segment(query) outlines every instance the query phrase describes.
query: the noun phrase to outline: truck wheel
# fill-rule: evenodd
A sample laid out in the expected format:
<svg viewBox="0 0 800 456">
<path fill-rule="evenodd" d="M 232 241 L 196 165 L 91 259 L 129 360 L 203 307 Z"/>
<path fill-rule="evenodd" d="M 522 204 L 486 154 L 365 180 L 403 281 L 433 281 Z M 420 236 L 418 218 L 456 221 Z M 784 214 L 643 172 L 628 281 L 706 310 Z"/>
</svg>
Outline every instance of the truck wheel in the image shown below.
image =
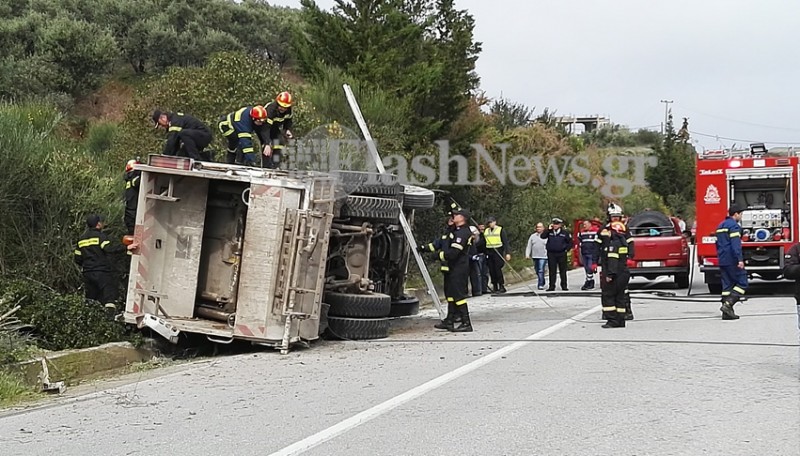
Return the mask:
<svg viewBox="0 0 800 456">
<path fill-rule="evenodd" d="M 689 276 L 688 272 L 683 274 L 677 274 L 674 279 L 675 285 L 676 283 L 677 288 L 681 289 L 685 289 L 689 287 L 690 282 L 689 281 Z"/>
<path fill-rule="evenodd" d="M 372 220 L 377 222 L 390 223 L 396 223 L 399 219 L 401 210 L 397 200 L 393 199 L 362 196 L 348 196 L 346 201 L 340 211 L 341 218 L 356 218 Z"/>
<path fill-rule="evenodd" d="M 388 318 L 381 318 L 361 319 L 329 316 L 328 319 L 328 328 L 326 332 L 327 336 L 334 339 L 353 340 L 379 339 L 388 337 L 389 333 L 390 321 Z"/>
<path fill-rule="evenodd" d="M 324 296 L 323 300 L 331 306 L 327 315 L 332 316 L 358 318 L 380 318 L 389 316 L 391 308 L 391 297 L 387 295 L 378 293 L 362 294 L 327 292 Z"/>
<path fill-rule="evenodd" d="M 337 180 L 337 188 L 350 195 L 387 197 L 396 199 L 401 194 L 402 186 L 398 181 L 397 175 L 391 174 L 384 174 L 371 172 L 351 171 L 336 171 L 331 173 Z"/>
<path fill-rule="evenodd" d="M 418 314 L 420 305 L 419 299 L 415 297 L 405 297 L 402 299 L 391 302 L 391 311 L 389 315 L 391 317 L 413 316 Z"/>
<path fill-rule="evenodd" d="M 435 193 L 427 189 L 421 187 L 410 185 L 405 185 L 403 192 L 403 207 L 407 209 L 429 209 L 435 207 Z"/>
<path fill-rule="evenodd" d="M 707 285 L 709 292 L 709 293 L 717 295 L 721 294 L 722 290 L 722 286 L 721 283 L 708 283 Z"/>
</svg>

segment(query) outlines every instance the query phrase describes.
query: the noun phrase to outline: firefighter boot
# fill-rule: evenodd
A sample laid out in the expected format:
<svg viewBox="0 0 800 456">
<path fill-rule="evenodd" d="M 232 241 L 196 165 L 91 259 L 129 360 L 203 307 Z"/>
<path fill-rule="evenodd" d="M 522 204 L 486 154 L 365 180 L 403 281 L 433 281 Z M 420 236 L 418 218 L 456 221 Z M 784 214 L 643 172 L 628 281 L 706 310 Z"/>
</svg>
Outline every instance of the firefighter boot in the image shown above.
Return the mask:
<svg viewBox="0 0 800 456">
<path fill-rule="evenodd" d="M 587 279 L 584 284 L 580 289 L 584 291 L 594 289 L 595 285 L 595 283 L 593 279 Z"/>
<path fill-rule="evenodd" d="M 722 313 L 722 320 L 735 320 L 741 318 L 734 313 L 733 307 L 736 301 L 729 297 L 723 298 L 723 301 L 720 310 Z"/>
<path fill-rule="evenodd" d="M 605 328 L 625 328 L 626 324 L 624 316 L 624 313 L 618 313 L 611 318 L 603 325 L 600 327 Z"/>
<path fill-rule="evenodd" d="M 450 331 L 454 332 L 472 332 L 473 330 L 470 319 L 469 314 L 468 308 L 468 304 L 465 303 L 456 307 L 461 317 L 461 324 Z"/>
<path fill-rule="evenodd" d="M 454 315 L 456 311 L 455 305 L 453 301 L 448 301 L 448 307 L 447 316 L 442 320 L 438 323 L 434 325 L 434 328 L 439 329 L 445 329 L 449 331 L 453 330 L 454 324 Z"/>
</svg>

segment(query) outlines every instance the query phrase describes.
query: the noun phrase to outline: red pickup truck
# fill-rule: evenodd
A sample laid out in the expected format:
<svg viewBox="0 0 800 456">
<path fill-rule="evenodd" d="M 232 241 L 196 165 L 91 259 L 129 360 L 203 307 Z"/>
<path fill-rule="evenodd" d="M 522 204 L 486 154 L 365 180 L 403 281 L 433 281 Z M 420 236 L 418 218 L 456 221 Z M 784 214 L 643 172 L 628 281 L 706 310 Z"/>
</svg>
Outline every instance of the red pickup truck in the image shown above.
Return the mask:
<svg viewBox="0 0 800 456">
<path fill-rule="evenodd" d="M 628 259 L 628 266 L 632 277 L 640 276 L 652 281 L 660 276 L 669 275 L 674 277 L 674 281 L 678 288 L 688 288 L 689 282 L 690 253 L 688 240 L 682 235 L 678 219 L 656 211 L 645 211 L 635 215 L 628 220 L 627 226 L 632 236 L 631 240 L 634 244 L 634 257 Z M 582 220 L 575 220 L 573 235 L 575 243 L 573 255 L 573 267 L 581 267 L 580 242 L 578 236 L 581 228 Z M 593 229 L 600 231 L 603 225 L 596 220 L 592 220 Z"/>
<path fill-rule="evenodd" d="M 674 281 L 678 288 L 689 288 L 690 249 L 689 242 L 680 230 L 679 220 L 657 211 L 645 211 L 632 216 L 627 223 L 627 228 L 631 234 L 634 245 L 634 257 L 628 260 L 628 264 L 632 277 L 640 276 L 652 281 L 659 276 L 669 275 L 674 277 Z"/>
</svg>

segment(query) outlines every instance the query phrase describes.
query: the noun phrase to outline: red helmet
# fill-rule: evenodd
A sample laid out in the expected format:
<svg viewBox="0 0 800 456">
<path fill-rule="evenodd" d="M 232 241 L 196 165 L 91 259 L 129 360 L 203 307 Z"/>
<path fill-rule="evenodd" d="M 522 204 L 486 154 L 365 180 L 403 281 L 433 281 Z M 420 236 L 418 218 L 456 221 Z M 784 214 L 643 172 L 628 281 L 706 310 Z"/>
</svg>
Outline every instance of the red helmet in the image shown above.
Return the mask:
<svg viewBox="0 0 800 456">
<path fill-rule="evenodd" d="M 293 100 L 292 95 L 288 92 L 281 92 L 276 98 L 277 103 L 282 107 L 287 108 L 292 106 Z"/>
<path fill-rule="evenodd" d="M 259 105 L 254 107 L 253 107 L 251 111 L 251 117 L 255 120 L 264 120 L 267 118 L 267 114 L 266 110 L 263 106 Z"/>
<path fill-rule="evenodd" d="M 132 171 L 134 166 L 134 165 L 139 164 L 139 161 L 135 159 L 132 159 L 126 162 L 125 171 L 128 172 Z"/>
</svg>

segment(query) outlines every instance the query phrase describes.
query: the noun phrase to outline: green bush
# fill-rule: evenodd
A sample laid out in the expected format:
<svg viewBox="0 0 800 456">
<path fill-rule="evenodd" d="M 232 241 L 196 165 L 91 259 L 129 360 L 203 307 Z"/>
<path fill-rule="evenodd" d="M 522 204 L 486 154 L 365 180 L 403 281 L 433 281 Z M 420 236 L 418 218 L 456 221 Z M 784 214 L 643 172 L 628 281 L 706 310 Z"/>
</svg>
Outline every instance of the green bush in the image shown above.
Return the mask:
<svg viewBox="0 0 800 456">
<path fill-rule="evenodd" d="M 16 315 L 22 322 L 33 325 L 36 344 L 43 349 L 57 350 L 83 348 L 100 345 L 106 343 L 126 340 L 126 330 L 123 323 L 108 320 L 102 306 L 98 304 L 87 304 L 81 294 L 60 294 L 42 285 L 30 280 L 12 280 L 0 281 L 0 299 L 21 304 L 21 308 Z"/>
<path fill-rule="evenodd" d="M 108 122 L 93 125 L 89 130 L 86 141 L 86 146 L 89 152 L 93 154 L 100 154 L 105 153 L 111 149 L 114 138 L 118 132 L 118 125 Z"/>
</svg>

